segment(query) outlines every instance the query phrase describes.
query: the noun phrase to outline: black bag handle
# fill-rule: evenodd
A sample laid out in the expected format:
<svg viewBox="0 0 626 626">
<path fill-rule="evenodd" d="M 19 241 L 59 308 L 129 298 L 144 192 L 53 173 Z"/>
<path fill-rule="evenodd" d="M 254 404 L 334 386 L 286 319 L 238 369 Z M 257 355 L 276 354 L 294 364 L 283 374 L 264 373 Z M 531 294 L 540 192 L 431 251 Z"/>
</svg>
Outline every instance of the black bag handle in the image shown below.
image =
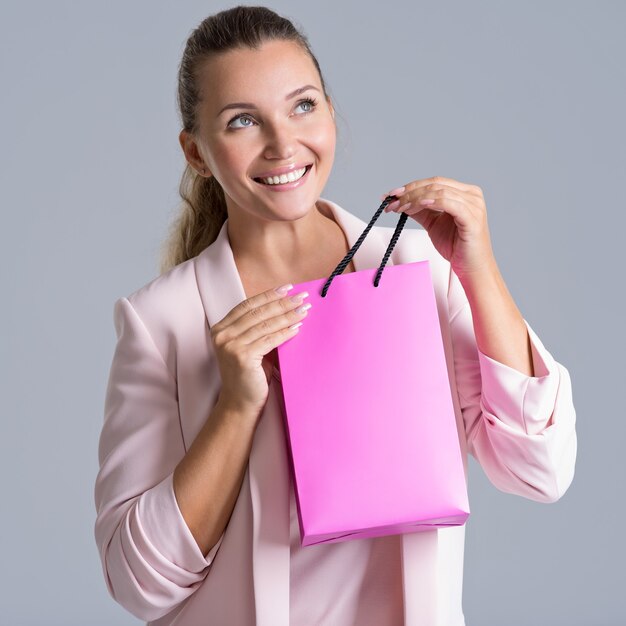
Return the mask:
<svg viewBox="0 0 626 626">
<path fill-rule="evenodd" d="M 374 224 L 384 209 L 396 196 L 391 195 L 386 197 L 378 209 L 361 235 L 343 259 L 337 266 L 325 283 L 321 292 L 321 297 L 326 297 L 327 292 L 334 277 L 342 273 L 360 246 Z M 374 279 L 374 286 L 378 288 L 382 272 L 408 218 L 408 214 L 403 212 L 400 216 L 394 232 Z"/>
</svg>

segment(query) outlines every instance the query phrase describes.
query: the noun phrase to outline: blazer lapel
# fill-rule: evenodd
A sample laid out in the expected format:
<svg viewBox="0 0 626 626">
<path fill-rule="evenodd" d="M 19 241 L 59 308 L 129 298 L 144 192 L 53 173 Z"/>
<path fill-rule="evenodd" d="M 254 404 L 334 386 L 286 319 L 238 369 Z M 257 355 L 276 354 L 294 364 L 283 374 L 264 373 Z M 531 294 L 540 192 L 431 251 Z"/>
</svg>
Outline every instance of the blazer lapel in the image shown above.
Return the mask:
<svg viewBox="0 0 626 626">
<path fill-rule="evenodd" d="M 269 397 L 257 427 L 248 463 L 249 491 L 252 513 L 252 577 L 256 611 L 257 626 L 289 626 L 289 561 L 290 557 L 289 524 L 289 462 L 281 409 L 276 388 L 277 381 L 271 376 Z M 210 327 L 219 321 L 235 306 L 245 299 L 245 291 L 235 263 L 227 232 L 228 218 L 224 223 L 215 241 L 196 257 L 196 271 L 200 296 Z M 437 529 L 404 535 L 402 544 L 405 608 L 405 623 L 409 625 L 426 623 L 435 624 L 435 590 L 432 578 L 436 569 Z M 378 232 L 372 228 L 352 259 L 356 271 L 378 268 L 389 242 Z M 317 201 L 326 205 L 342 229 L 351 249 L 368 224 L 332 201 L 321 198 Z M 386 265 L 394 265 L 391 257 Z"/>
<path fill-rule="evenodd" d="M 288 626 L 289 568 L 289 549 L 288 470 L 284 437 L 280 428 L 281 415 L 276 404 L 275 381 L 271 376 L 269 396 L 255 432 L 247 470 L 249 480 L 242 483 L 242 489 L 248 484 L 252 515 L 251 525 L 252 529 L 252 580 L 256 614 L 255 623 L 259 626 Z M 215 241 L 199 254 L 196 260 L 196 272 L 200 296 L 210 328 L 217 323 L 234 307 L 247 297 L 234 258 L 227 231 L 228 218 L 224 223 Z"/>
</svg>

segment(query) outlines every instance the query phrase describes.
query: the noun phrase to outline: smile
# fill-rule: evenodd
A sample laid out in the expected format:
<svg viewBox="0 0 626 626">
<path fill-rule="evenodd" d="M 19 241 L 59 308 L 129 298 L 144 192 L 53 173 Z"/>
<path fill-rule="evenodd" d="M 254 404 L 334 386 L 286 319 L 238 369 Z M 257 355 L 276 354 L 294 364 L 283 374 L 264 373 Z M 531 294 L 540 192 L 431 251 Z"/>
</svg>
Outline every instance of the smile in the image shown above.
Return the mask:
<svg viewBox="0 0 626 626">
<path fill-rule="evenodd" d="M 253 178 L 256 183 L 272 191 L 286 191 L 301 186 L 307 180 L 309 172 L 312 168 L 312 165 L 307 165 L 306 167 L 291 173 L 288 175 L 284 175 L 267 179 Z M 276 182 L 263 182 L 265 181 L 278 181 Z"/>
</svg>

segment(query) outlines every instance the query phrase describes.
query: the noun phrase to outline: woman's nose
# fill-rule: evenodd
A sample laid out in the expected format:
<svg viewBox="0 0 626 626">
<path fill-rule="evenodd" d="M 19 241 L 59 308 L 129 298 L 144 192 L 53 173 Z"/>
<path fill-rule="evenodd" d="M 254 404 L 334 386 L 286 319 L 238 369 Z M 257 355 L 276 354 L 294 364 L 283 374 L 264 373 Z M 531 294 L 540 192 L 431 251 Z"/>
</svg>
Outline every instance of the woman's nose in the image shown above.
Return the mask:
<svg viewBox="0 0 626 626">
<path fill-rule="evenodd" d="M 266 152 L 268 156 L 287 158 L 295 152 L 295 147 L 297 139 L 294 129 L 290 129 L 284 124 L 267 125 L 265 136 Z"/>
</svg>

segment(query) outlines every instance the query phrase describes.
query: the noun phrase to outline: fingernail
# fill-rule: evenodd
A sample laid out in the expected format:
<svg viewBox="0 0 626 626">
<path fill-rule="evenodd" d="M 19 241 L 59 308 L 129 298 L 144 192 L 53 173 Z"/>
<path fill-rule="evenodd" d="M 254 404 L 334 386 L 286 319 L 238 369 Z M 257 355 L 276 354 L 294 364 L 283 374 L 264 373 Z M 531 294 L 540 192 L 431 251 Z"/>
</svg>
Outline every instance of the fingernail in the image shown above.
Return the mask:
<svg viewBox="0 0 626 626">
<path fill-rule="evenodd" d="M 398 200 L 392 202 L 386 206 L 385 211 L 390 212 L 388 211 L 392 211 L 400 206 L 400 201 Z"/>
<path fill-rule="evenodd" d="M 294 295 L 290 297 L 290 300 L 295 303 L 301 302 L 304 298 L 308 297 L 309 293 L 305 291 L 298 294 Z"/>
<path fill-rule="evenodd" d="M 398 188 L 397 188 L 390 191 L 387 195 L 398 195 L 405 191 L 405 186 L 403 186 Z"/>
<path fill-rule="evenodd" d="M 275 289 L 276 292 L 282 295 L 285 295 L 289 290 L 293 288 L 293 284 L 286 284 Z"/>
</svg>

